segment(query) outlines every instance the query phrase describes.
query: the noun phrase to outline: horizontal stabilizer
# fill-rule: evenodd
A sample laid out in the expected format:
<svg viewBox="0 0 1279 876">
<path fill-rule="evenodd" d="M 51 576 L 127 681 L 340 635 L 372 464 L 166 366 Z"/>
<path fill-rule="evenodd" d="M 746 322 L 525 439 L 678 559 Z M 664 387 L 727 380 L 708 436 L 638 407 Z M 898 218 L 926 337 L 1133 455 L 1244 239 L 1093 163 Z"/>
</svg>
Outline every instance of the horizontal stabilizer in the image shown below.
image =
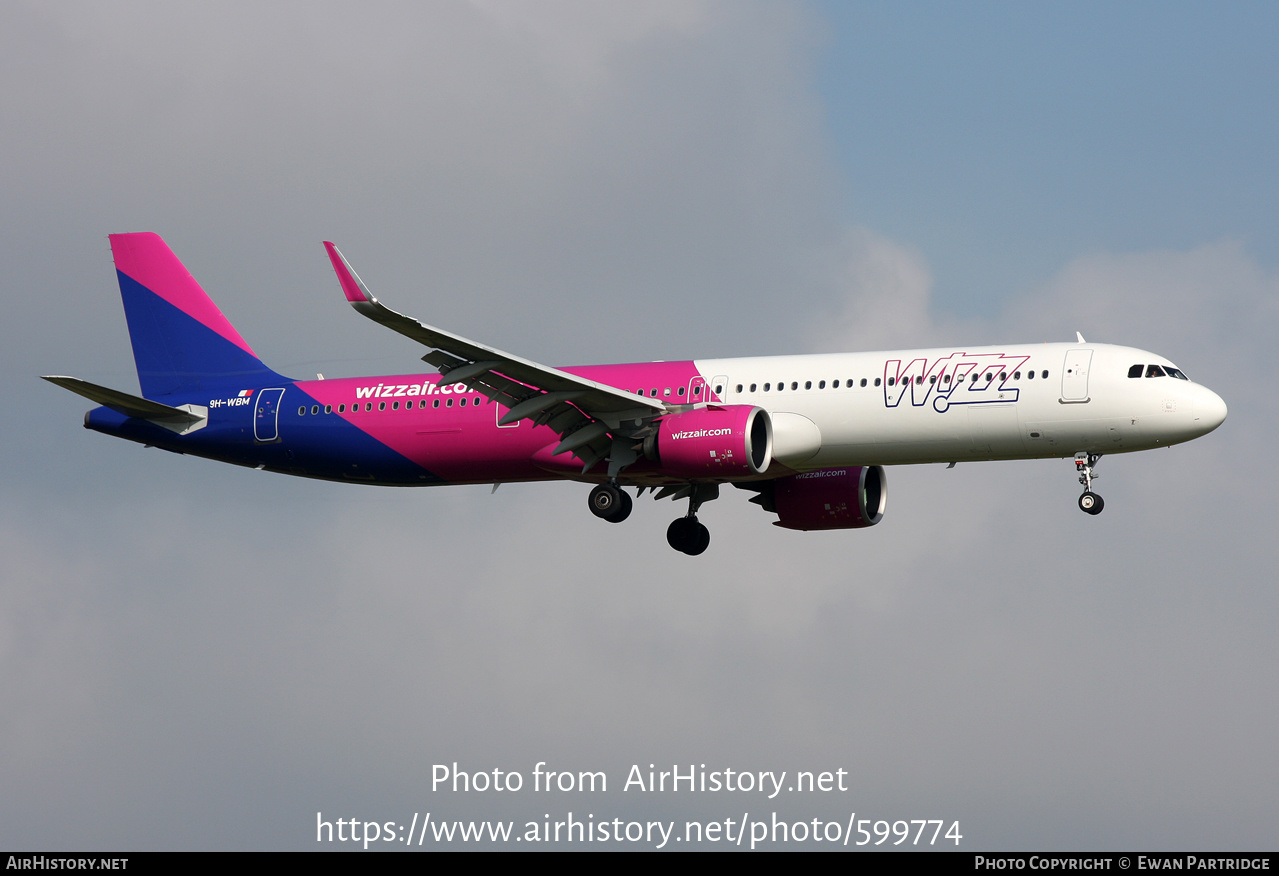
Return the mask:
<svg viewBox="0 0 1279 876">
<path fill-rule="evenodd" d="M 204 427 L 207 423 L 207 407 L 194 405 L 174 407 L 68 376 L 41 376 L 46 380 L 128 417 L 143 419 L 180 434 L 186 434 Z"/>
</svg>

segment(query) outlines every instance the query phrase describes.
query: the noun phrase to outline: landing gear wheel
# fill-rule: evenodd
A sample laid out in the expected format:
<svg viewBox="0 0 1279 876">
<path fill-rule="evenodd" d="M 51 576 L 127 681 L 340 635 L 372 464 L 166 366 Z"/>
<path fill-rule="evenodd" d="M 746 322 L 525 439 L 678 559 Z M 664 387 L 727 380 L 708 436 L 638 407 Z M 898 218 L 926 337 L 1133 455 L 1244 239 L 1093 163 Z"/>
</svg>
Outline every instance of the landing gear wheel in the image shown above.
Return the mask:
<svg viewBox="0 0 1279 876">
<path fill-rule="evenodd" d="M 629 495 L 620 488 L 612 484 L 601 484 L 592 490 L 589 497 L 589 503 L 592 513 L 596 516 L 611 523 L 619 523 L 626 519 L 632 511 L 633 503 Z"/>
<path fill-rule="evenodd" d="M 705 552 L 709 546 L 710 540 L 710 534 L 707 527 L 699 522 L 695 522 L 693 529 L 693 539 L 691 544 L 686 548 L 685 553 L 691 556 L 699 555 Z"/>
<path fill-rule="evenodd" d="M 672 548 L 691 556 L 699 555 L 706 550 L 710 542 L 710 531 L 694 517 L 681 517 L 673 521 L 668 528 L 667 534 L 668 542 Z"/>
<path fill-rule="evenodd" d="M 1102 497 L 1090 491 L 1086 491 L 1079 497 L 1078 504 L 1081 510 L 1088 514 L 1095 515 L 1100 514 L 1104 507 L 1104 502 Z"/>
</svg>

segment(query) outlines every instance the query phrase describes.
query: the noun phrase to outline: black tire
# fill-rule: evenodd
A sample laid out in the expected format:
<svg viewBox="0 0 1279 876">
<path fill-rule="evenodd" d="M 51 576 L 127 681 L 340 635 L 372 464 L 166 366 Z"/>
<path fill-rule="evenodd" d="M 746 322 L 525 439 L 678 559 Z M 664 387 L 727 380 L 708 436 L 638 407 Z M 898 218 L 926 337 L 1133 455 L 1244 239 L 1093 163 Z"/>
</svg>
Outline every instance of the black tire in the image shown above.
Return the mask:
<svg viewBox="0 0 1279 876">
<path fill-rule="evenodd" d="M 706 551 L 710 542 L 710 534 L 707 527 L 699 522 L 694 522 L 691 532 L 690 542 L 684 551 L 687 555 L 694 556 L 699 555 Z"/>
<path fill-rule="evenodd" d="M 605 520 L 610 520 L 619 512 L 619 508 L 623 506 L 623 499 L 624 495 L 619 488 L 611 484 L 602 484 L 594 488 L 589 495 L 589 506 L 594 515 Z M 625 513 L 630 513 L 628 507 Z"/>
<path fill-rule="evenodd" d="M 1085 491 L 1079 498 L 1078 503 L 1080 509 L 1086 513 L 1093 515 L 1100 514 L 1104 507 L 1104 500 L 1098 495 L 1089 491 Z"/>
<path fill-rule="evenodd" d="M 606 521 L 613 523 L 619 523 L 627 519 L 631 513 L 633 508 L 633 501 L 630 496 L 626 491 L 619 488 L 618 492 L 621 500 L 612 514 L 604 518 Z"/>
<path fill-rule="evenodd" d="M 672 548 L 691 556 L 699 555 L 706 550 L 710 542 L 709 530 L 695 518 L 681 517 L 672 522 L 668 528 L 667 535 L 668 542 Z"/>
<path fill-rule="evenodd" d="M 687 517 L 682 517 L 675 520 L 668 526 L 667 535 L 668 542 L 672 548 L 678 551 L 687 553 L 687 548 L 691 542 L 692 526 L 696 525 L 696 521 Z"/>
</svg>

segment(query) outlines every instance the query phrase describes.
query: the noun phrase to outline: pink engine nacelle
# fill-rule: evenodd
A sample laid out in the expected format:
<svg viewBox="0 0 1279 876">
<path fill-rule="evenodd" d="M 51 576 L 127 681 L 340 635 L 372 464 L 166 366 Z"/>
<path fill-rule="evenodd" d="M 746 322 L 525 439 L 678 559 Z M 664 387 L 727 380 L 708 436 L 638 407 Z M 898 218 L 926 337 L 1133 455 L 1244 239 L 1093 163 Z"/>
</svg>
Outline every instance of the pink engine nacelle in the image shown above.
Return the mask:
<svg viewBox="0 0 1279 876">
<path fill-rule="evenodd" d="M 858 466 L 809 472 L 778 479 L 773 482 L 773 509 L 781 518 L 773 524 L 785 528 L 803 531 L 860 528 L 874 525 L 882 519 L 886 504 L 886 480 L 883 468 L 879 466 Z"/>
<path fill-rule="evenodd" d="M 747 405 L 713 405 L 665 417 L 658 424 L 657 433 L 646 444 L 647 455 L 659 463 L 662 471 L 678 477 L 724 479 L 762 474 L 770 466 L 772 455 L 772 425 L 767 412 L 761 408 Z"/>
</svg>

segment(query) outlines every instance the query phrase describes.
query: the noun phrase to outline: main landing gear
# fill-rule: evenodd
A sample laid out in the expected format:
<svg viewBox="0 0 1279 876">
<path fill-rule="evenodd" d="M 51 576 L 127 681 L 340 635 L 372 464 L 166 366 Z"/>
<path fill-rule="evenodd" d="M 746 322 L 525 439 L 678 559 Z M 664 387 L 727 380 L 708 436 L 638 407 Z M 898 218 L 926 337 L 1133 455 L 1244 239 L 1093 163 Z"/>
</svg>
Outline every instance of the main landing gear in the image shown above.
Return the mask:
<svg viewBox="0 0 1279 876">
<path fill-rule="evenodd" d="M 632 510 L 633 502 L 629 495 L 615 484 L 608 483 L 597 486 L 590 493 L 589 502 L 592 513 L 596 516 L 611 523 L 619 523 L 627 519 Z"/>
<path fill-rule="evenodd" d="M 719 494 L 718 484 L 689 484 L 662 488 L 673 492 L 675 499 L 689 497 L 689 509 L 686 515 L 672 522 L 667 531 L 668 543 L 677 550 L 691 556 L 699 555 L 706 551 L 710 542 L 710 532 L 697 518 L 696 512 L 704 502 L 717 498 Z M 633 505 L 631 497 L 620 487 L 612 482 L 593 487 L 589 496 L 589 506 L 594 515 L 608 522 L 620 523 L 630 515 Z"/>
<path fill-rule="evenodd" d="M 697 520 L 696 516 L 686 516 L 674 520 L 668 528 L 667 533 L 668 542 L 672 548 L 691 556 L 699 555 L 706 550 L 710 542 L 710 533 L 706 526 Z"/>
<path fill-rule="evenodd" d="M 1093 515 L 1100 514 L 1104 507 L 1104 502 L 1101 496 L 1092 491 L 1092 482 L 1095 477 L 1094 469 L 1101 457 L 1101 454 L 1092 454 L 1082 452 L 1075 454 L 1075 462 L 1079 477 L 1079 482 L 1085 489 L 1078 501 L 1079 508 L 1086 513 Z"/>
<path fill-rule="evenodd" d="M 672 548 L 691 556 L 701 555 L 710 544 L 710 533 L 706 526 L 697 519 L 696 513 L 702 503 L 715 499 L 719 494 L 718 484 L 696 484 L 689 486 L 689 509 L 686 515 L 673 521 L 668 528 L 667 533 L 668 542 Z"/>
</svg>

